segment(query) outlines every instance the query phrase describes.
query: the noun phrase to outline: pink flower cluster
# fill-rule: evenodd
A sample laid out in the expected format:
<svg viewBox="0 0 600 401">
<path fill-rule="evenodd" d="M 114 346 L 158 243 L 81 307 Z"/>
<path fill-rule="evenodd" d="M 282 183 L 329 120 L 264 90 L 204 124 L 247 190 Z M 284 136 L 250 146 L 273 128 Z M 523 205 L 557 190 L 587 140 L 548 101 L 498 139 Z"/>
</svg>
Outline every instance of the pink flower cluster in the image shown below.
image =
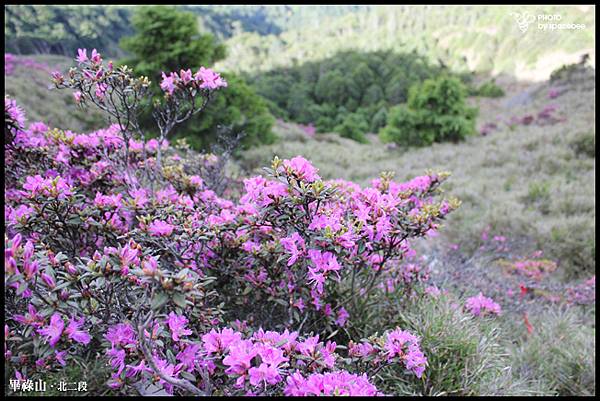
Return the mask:
<svg viewBox="0 0 600 401">
<path fill-rule="evenodd" d="M 477 296 L 471 297 L 466 300 L 465 304 L 465 308 L 471 313 L 475 316 L 494 315 L 501 315 L 501 309 L 500 305 L 494 302 L 492 298 L 486 297 L 480 292 Z"/>
<path fill-rule="evenodd" d="M 5 96 L 5 116 L 11 120 L 15 122 L 16 127 L 23 128 L 25 124 L 25 115 L 22 109 L 19 107 L 14 99 L 10 99 L 8 96 Z"/>
<path fill-rule="evenodd" d="M 595 275 L 590 278 L 584 281 L 579 284 L 567 289 L 566 298 L 568 303 L 583 305 L 591 305 L 595 304 Z"/>
<path fill-rule="evenodd" d="M 340 371 L 321 374 L 312 374 L 305 378 L 299 371 L 287 377 L 287 384 L 284 390 L 284 394 L 290 396 L 375 396 L 382 395 L 369 380 L 366 374 L 360 375 L 353 374 L 345 371 Z"/>
<path fill-rule="evenodd" d="M 162 348 L 153 349 L 153 357 L 162 374 L 175 378 L 182 377 L 183 372 L 194 375 L 205 372 L 211 380 L 229 382 L 230 394 L 275 394 L 282 392 L 287 395 L 382 395 L 370 381 L 366 374 L 355 374 L 341 368 L 344 359 L 338 359 L 335 342 L 320 343 L 318 335 L 301 340 L 298 333 L 286 331 L 280 332 L 259 330 L 249 335 L 231 328 L 215 329 L 202 335 L 200 343 L 175 337 L 175 332 L 189 336 L 193 331 L 184 329 L 187 323 L 184 317 L 171 313 L 165 322 L 172 333 L 173 349 L 179 352 L 175 356 L 177 363 L 169 363 L 160 355 Z M 106 354 L 115 372 L 110 385 L 116 389 L 152 372 L 148 361 L 138 356 L 139 345 L 134 328 L 127 324 L 121 323 L 110 328 L 104 338 L 111 344 Z M 349 357 L 355 359 L 362 359 L 379 353 L 382 357 L 377 363 L 401 363 L 420 378 L 426 366 L 426 359 L 419 348 L 418 339 L 406 331 L 397 329 L 385 336 L 385 348 L 376 348 L 368 343 L 357 345 L 350 342 Z M 152 333 L 145 332 L 147 338 L 162 336 L 161 323 L 155 322 L 152 326 Z M 174 388 L 161 378 L 160 382 L 170 393 Z M 372 352 L 356 352 L 359 347 L 368 347 Z"/>
<path fill-rule="evenodd" d="M 180 71 L 179 74 L 176 72 L 172 72 L 166 75 L 163 71 L 160 86 L 163 91 L 171 95 L 177 90 L 181 88 L 190 87 L 202 89 L 215 90 L 221 87 L 227 87 L 227 83 L 219 74 L 208 68 L 200 67 L 198 71 L 192 76 L 192 73 L 190 69 Z"/>
<path fill-rule="evenodd" d="M 28 69 L 36 69 L 41 70 L 45 72 L 49 72 L 50 70 L 49 66 L 43 63 L 39 63 L 34 60 L 30 58 L 20 57 L 14 55 L 10 53 L 5 53 L 5 76 L 10 76 L 14 71 L 15 67 L 20 65 Z"/>
</svg>

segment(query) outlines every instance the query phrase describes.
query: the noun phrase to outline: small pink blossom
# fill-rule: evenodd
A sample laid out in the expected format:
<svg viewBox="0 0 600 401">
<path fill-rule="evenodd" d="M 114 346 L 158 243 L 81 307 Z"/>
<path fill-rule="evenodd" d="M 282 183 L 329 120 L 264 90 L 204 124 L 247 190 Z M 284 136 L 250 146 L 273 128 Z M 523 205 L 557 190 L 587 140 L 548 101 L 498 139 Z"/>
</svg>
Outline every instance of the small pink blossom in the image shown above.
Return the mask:
<svg viewBox="0 0 600 401">
<path fill-rule="evenodd" d="M 175 227 L 172 225 L 163 221 L 157 220 L 158 221 L 154 221 L 149 225 L 148 230 L 153 236 L 169 236 L 172 234 Z"/>
</svg>

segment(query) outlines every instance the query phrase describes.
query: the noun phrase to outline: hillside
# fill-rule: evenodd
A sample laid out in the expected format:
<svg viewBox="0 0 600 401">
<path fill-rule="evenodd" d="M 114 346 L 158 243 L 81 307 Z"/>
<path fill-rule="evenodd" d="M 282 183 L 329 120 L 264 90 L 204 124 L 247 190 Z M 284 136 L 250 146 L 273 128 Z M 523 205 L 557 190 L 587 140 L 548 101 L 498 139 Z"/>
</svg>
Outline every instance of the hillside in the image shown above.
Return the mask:
<svg viewBox="0 0 600 401">
<path fill-rule="evenodd" d="M 481 108 L 477 126 L 489 134 L 470 138 L 463 144 L 437 144 L 426 148 L 402 150 L 384 146 L 376 136 L 369 136 L 370 144 L 360 144 L 333 134 L 318 134 L 314 137 L 308 136 L 301 126 L 279 121 L 275 130 L 280 137 L 279 143 L 244 152 L 242 159 L 245 167 L 256 172 L 275 155 L 284 158 L 300 155 L 312 159 L 325 179 L 342 178 L 364 184 L 377 177 L 381 171 L 394 171 L 400 180 L 421 174 L 427 169 L 440 169 L 452 172 L 447 191 L 462 200 L 463 205 L 449 220 L 443 232 L 448 239 L 466 249 L 475 250 L 479 244 L 482 231 L 489 226 L 492 232 L 511 238 L 527 247 L 544 249 L 548 256 L 560 259 L 561 270 L 568 277 L 589 274 L 595 270 L 595 191 L 594 70 L 579 71 L 568 79 L 552 83 L 525 84 L 506 79 L 497 81 L 508 93 L 499 99 L 473 98 L 469 100 Z M 549 91 L 559 91 L 558 97 L 549 100 Z M 527 125 L 517 121 L 527 121 L 527 115 L 535 119 Z"/>
<path fill-rule="evenodd" d="M 52 127 L 77 131 L 87 131 L 105 126 L 107 121 L 98 111 L 92 108 L 83 111 L 77 107 L 71 93 L 54 89 L 51 80 L 51 72 L 56 71 L 67 71 L 73 64 L 72 59 L 64 56 L 43 55 L 35 56 L 21 56 L 5 55 L 5 93 L 18 101 L 27 111 L 28 123 L 41 121 Z"/>
<path fill-rule="evenodd" d="M 277 67 L 294 65 L 330 57 L 341 50 L 359 50 L 363 51 L 392 50 L 407 52 L 414 50 L 456 70 L 471 70 L 512 74 L 518 78 L 539 81 L 547 79 L 551 71 L 563 64 L 576 61 L 582 53 L 589 53 L 594 61 L 595 21 L 593 7 L 511 7 L 495 6 L 491 7 L 465 6 L 430 7 L 412 6 L 365 6 L 358 12 L 310 21 L 306 25 L 284 31 L 277 35 L 272 34 L 264 36 L 254 32 L 245 32 L 234 36 L 225 42 L 230 50 L 229 57 L 217 65 L 218 68 L 253 72 L 269 70 Z M 521 32 L 515 19 L 511 12 L 529 13 L 535 15 L 560 15 L 561 22 L 585 24 L 585 29 L 561 31 L 544 31 L 537 29 L 534 22 L 526 33 Z"/>
</svg>

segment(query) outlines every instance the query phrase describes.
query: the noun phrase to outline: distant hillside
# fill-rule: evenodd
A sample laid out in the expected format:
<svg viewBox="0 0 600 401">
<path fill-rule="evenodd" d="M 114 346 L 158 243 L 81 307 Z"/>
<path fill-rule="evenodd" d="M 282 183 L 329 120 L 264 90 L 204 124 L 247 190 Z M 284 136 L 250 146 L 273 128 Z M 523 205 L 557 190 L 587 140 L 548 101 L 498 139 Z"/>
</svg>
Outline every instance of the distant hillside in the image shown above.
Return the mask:
<svg viewBox="0 0 600 401">
<path fill-rule="evenodd" d="M 52 83 L 50 75 L 52 71 L 66 72 L 73 64 L 73 59 L 61 56 L 41 55 L 39 56 L 5 56 L 5 94 L 16 100 L 20 107 L 26 110 L 27 124 L 35 122 L 43 122 L 53 128 L 57 128 L 79 132 L 85 132 L 104 127 L 107 123 L 106 118 L 94 106 L 83 110 L 77 107 L 71 91 L 65 90 L 57 90 Z"/>
<path fill-rule="evenodd" d="M 262 71 L 323 59 L 345 50 L 374 51 L 380 50 L 415 51 L 428 57 L 432 62 L 445 64 L 455 70 L 510 74 L 522 79 L 541 81 L 548 78 L 550 72 L 563 64 L 575 62 L 583 53 L 589 53 L 595 66 L 595 19 L 593 6 L 495 6 L 491 7 L 469 6 L 179 6 L 196 14 L 202 31 L 211 33 L 227 43 L 229 56 L 216 67 L 233 71 Z M 123 55 L 118 43 L 122 37 L 131 34 L 130 16 L 134 6 L 62 6 L 16 5 L 5 7 L 5 47 L 8 52 L 19 54 L 73 54 L 77 47 L 97 47 L 107 55 L 115 57 Z M 561 23 L 585 24 L 585 29 L 545 31 L 538 29 L 537 22 L 531 23 L 523 34 L 513 13 L 540 15 L 559 15 Z"/>
<path fill-rule="evenodd" d="M 96 48 L 101 49 L 103 54 L 114 56 L 121 56 L 123 52 L 118 46 L 121 38 L 132 34 L 130 17 L 135 8 L 130 6 L 86 6 L 38 5 L 11 5 L 5 7 L 5 46 L 7 52 L 18 54 L 48 54 L 71 55 L 80 47 Z M 286 30 L 300 28 L 308 24 L 327 18 L 341 16 L 362 10 L 361 6 L 338 6 L 316 7 L 290 6 L 191 6 L 176 6 L 181 10 L 189 11 L 197 15 L 201 31 L 212 33 L 220 39 L 226 39 L 245 32 L 255 33 L 259 35 L 278 34 Z"/>
<path fill-rule="evenodd" d="M 226 41 L 230 56 L 216 67 L 238 71 L 263 71 L 283 66 L 289 66 L 330 57 L 340 50 L 354 50 L 369 51 L 390 49 L 404 52 L 413 50 L 457 70 L 473 70 L 495 74 L 507 73 L 522 79 L 541 81 L 548 78 L 551 71 L 563 64 L 574 62 L 584 53 L 590 53 L 592 66 L 595 62 L 595 19 L 593 7 L 521 6 L 507 7 L 446 6 L 364 6 L 357 12 L 307 21 L 302 26 L 274 35 L 263 36 L 252 32 L 239 33 Z M 585 24 L 585 29 L 544 31 L 538 29 L 537 22 L 530 24 L 527 32 L 521 33 L 513 12 L 526 13 L 533 15 L 560 15 L 560 22 Z"/>
</svg>

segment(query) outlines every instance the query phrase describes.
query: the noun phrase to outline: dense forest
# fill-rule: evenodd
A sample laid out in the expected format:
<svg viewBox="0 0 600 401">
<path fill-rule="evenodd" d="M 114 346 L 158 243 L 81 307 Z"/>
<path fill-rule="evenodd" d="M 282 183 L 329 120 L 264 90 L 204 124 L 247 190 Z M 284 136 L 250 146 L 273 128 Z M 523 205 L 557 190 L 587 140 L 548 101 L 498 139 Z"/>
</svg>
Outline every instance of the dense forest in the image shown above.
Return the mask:
<svg viewBox="0 0 600 401">
<path fill-rule="evenodd" d="M 410 86 L 438 74 L 444 69 L 440 66 L 432 65 L 424 58 L 415 53 L 401 54 L 385 51 L 366 53 L 350 51 L 336 54 L 335 56 L 321 61 L 310 62 L 294 67 L 279 68 L 263 73 L 246 76 L 248 82 L 252 82 L 258 93 L 268 99 L 273 113 L 278 117 L 304 124 L 314 124 L 319 132 L 344 131 L 344 125 L 351 125 L 356 128 L 344 136 L 360 139 L 367 132 L 376 132 L 385 125 L 387 112 L 390 106 L 405 102 Z"/>
</svg>

